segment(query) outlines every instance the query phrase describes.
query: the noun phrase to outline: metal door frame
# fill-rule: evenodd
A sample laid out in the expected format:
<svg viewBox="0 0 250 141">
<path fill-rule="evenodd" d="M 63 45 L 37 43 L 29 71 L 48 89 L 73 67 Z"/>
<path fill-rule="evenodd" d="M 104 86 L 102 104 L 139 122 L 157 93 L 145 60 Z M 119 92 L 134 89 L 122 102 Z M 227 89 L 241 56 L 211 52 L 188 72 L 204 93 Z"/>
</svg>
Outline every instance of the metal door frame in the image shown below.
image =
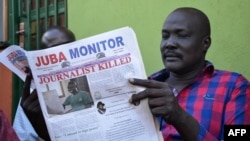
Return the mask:
<svg viewBox="0 0 250 141">
<path fill-rule="evenodd" d="M 19 44 L 19 40 L 20 34 L 23 34 L 24 38 L 24 49 L 28 50 L 32 50 L 31 42 L 32 30 L 31 23 L 35 21 L 35 27 L 36 47 L 32 49 L 39 49 L 40 49 L 40 45 L 41 31 L 40 21 L 43 19 L 45 24 L 44 31 L 48 29 L 50 25 L 48 23 L 49 19 L 53 16 L 53 25 L 60 25 L 59 16 L 60 14 L 64 14 L 64 20 L 63 18 L 64 25 L 63 26 L 67 27 L 67 0 L 13 0 L 9 0 L 8 3 L 8 41 L 10 44 L 14 44 L 18 45 Z M 20 96 L 22 95 L 23 82 L 19 77 L 14 74 L 13 73 L 12 84 L 12 121 L 14 119 L 17 107 L 19 103 Z M 23 31 L 19 29 L 22 22 L 24 23 L 24 29 Z M 43 2 L 43 7 L 40 6 L 41 2 Z M 35 5 L 35 9 L 31 9 L 33 5 L 34 7 Z M 36 4 L 31 4 L 34 3 Z"/>
</svg>

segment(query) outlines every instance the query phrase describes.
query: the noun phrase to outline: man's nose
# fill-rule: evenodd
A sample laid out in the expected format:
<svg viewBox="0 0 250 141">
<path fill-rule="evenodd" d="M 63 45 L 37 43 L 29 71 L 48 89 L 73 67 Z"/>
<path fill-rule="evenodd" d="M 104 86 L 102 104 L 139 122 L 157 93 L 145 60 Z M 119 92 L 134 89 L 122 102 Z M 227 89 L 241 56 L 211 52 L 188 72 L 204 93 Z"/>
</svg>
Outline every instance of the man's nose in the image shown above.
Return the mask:
<svg viewBox="0 0 250 141">
<path fill-rule="evenodd" d="M 175 37 L 171 36 L 167 39 L 165 40 L 163 40 L 162 47 L 165 49 L 173 49 L 177 47 L 177 43 Z"/>
</svg>

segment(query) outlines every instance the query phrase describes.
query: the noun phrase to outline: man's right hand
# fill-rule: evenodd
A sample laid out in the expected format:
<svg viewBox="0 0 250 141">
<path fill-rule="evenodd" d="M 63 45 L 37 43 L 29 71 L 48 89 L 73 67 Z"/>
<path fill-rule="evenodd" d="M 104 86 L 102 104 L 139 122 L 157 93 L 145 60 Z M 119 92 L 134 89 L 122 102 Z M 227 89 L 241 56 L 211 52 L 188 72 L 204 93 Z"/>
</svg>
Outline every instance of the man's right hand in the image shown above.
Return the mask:
<svg viewBox="0 0 250 141">
<path fill-rule="evenodd" d="M 22 97 L 21 102 L 21 106 L 23 109 L 27 117 L 35 130 L 39 136 L 47 141 L 51 140 L 50 139 L 46 125 L 45 120 L 43 116 L 38 97 L 36 89 L 33 90 L 31 94 L 30 93 L 30 87 L 32 79 L 32 75 L 30 70 L 28 70 L 27 73 L 26 79 L 24 85 Z"/>
</svg>

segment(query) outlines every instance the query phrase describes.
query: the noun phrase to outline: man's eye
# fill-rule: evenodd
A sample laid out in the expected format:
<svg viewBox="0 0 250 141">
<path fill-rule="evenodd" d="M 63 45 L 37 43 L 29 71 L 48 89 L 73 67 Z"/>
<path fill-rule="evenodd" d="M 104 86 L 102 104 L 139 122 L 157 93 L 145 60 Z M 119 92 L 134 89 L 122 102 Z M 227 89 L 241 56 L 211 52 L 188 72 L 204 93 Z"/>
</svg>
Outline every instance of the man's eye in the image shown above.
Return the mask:
<svg viewBox="0 0 250 141">
<path fill-rule="evenodd" d="M 189 37 L 189 35 L 187 34 L 181 33 L 177 35 L 178 37 L 183 38 Z"/>
<path fill-rule="evenodd" d="M 165 33 L 162 33 L 162 38 L 165 39 L 169 38 L 169 34 Z"/>
</svg>

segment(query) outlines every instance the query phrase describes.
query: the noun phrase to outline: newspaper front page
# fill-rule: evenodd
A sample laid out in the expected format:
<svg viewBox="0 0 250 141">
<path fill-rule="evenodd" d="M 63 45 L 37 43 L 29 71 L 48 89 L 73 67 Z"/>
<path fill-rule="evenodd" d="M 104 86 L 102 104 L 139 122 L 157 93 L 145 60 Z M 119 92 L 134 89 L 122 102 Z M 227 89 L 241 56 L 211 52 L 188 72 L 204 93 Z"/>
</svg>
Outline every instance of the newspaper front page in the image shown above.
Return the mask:
<svg viewBox="0 0 250 141">
<path fill-rule="evenodd" d="M 146 141 L 155 141 L 162 140 L 161 134 L 151 113 L 148 106 L 147 100 L 140 101 L 140 103 L 132 104 L 128 103 L 130 96 L 142 90 L 145 88 L 131 85 L 128 81 L 129 78 L 138 78 L 147 79 L 138 44 L 134 31 L 129 27 L 124 27 L 119 29 L 114 30 L 67 44 L 43 50 L 33 51 L 26 52 L 32 72 L 42 110 L 44 115 L 50 136 L 52 141 Z"/>
<path fill-rule="evenodd" d="M 26 67 L 29 67 L 28 60 L 26 54 L 25 55 L 26 50 L 25 50 L 19 46 L 15 45 L 12 45 L 2 51 L 0 54 L 0 62 L 10 70 L 16 75 L 23 81 L 25 80 L 26 76 L 27 75 L 25 71 L 26 71 Z M 32 81 L 31 85 L 31 89 L 32 87 L 34 90 L 35 86 L 34 81 Z"/>
</svg>

